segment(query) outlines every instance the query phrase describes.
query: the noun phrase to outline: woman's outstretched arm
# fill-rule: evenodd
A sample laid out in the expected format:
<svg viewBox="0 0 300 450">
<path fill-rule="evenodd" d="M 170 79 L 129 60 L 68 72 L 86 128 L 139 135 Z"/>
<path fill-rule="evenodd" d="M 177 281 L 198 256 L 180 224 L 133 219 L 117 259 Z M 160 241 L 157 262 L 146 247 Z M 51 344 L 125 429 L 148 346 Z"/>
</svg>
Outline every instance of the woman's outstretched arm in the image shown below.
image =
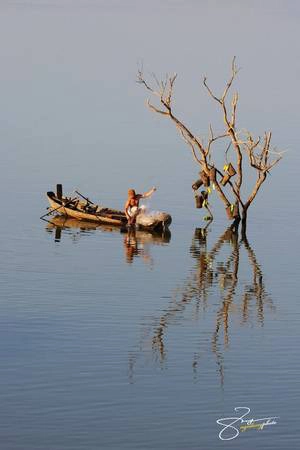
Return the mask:
<svg viewBox="0 0 300 450">
<path fill-rule="evenodd" d="M 152 188 L 148 191 L 142 194 L 141 197 L 142 198 L 146 198 L 151 196 L 157 189 L 158 188 L 154 187 Z"/>
</svg>

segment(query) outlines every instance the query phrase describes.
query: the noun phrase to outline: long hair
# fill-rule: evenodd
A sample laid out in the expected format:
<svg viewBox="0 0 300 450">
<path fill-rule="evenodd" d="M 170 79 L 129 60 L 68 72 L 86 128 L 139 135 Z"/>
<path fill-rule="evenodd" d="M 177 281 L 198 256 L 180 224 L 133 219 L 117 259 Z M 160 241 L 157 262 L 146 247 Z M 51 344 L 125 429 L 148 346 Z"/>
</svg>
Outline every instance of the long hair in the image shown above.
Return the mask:
<svg viewBox="0 0 300 450">
<path fill-rule="evenodd" d="M 128 197 L 135 197 L 136 195 L 136 193 L 134 189 L 129 189 L 128 192 Z"/>
</svg>

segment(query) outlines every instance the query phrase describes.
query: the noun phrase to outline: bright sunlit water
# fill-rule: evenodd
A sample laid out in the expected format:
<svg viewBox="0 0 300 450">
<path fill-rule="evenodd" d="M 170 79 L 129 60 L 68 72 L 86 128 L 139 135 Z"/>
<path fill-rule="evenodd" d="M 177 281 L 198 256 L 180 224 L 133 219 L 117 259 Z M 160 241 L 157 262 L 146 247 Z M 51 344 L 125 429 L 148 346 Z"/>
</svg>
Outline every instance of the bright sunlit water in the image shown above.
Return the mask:
<svg viewBox="0 0 300 450">
<path fill-rule="evenodd" d="M 0 2 L 1 105 L 0 110 L 2 215 L 0 240 L 1 256 L 1 321 L 0 430 L 1 450 L 73 450 L 77 449 L 132 450 L 187 450 L 227 448 L 293 450 L 299 446 L 298 408 L 300 399 L 298 342 L 300 337 L 299 280 L 299 104 L 299 5 L 296 1 L 236 2 L 177 1 L 17 0 Z M 195 209 L 191 185 L 197 176 L 197 167 L 173 125 L 148 111 L 144 104 L 147 94 L 135 81 L 138 64 L 143 60 L 145 73 L 178 72 L 175 100 L 176 112 L 205 138 L 210 121 L 220 132 L 222 116 L 200 84 L 204 73 L 218 92 L 222 90 L 234 54 L 241 68 L 236 85 L 240 93 L 239 125 L 260 134 L 271 127 L 275 146 L 288 152 L 267 180 L 250 212 L 246 242 L 225 231 L 229 224 L 214 193 L 211 202 L 217 219 L 205 230 L 204 211 Z M 109 207 L 123 208 L 128 187 L 142 192 L 156 184 L 157 191 L 148 204 L 151 209 L 168 211 L 174 217 L 170 232 L 158 237 L 145 232 L 127 233 L 118 229 L 60 221 L 46 222 L 38 220 L 48 206 L 45 193 L 60 182 L 68 194 L 77 189 Z M 220 440 L 217 419 L 234 416 L 237 405 L 252 408 L 248 418 L 279 416 L 278 423 L 260 430 L 250 429 L 228 442 Z"/>
</svg>

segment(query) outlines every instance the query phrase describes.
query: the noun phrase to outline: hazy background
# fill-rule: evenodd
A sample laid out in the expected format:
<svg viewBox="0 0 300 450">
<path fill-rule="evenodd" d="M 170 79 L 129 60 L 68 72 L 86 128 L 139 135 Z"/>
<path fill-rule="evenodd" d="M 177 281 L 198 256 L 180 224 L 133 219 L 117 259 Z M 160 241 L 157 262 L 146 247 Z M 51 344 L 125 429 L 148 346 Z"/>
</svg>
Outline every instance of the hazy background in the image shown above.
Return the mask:
<svg viewBox="0 0 300 450">
<path fill-rule="evenodd" d="M 236 85 L 240 93 L 239 125 L 260 134 L 269 129 L 273 130 L 274 142 L 278 147 L 290 150 L 285 166 L 296 156 L 299 93 L 298 89 L 299 71 L 298 45 L 299 39 L 299 3 L 294 1 L 239 2 L 189 1 L 63 1 L 1 1 L 1 71 L 0 75 L 2 104 L 0 119 L 2 142 L 2 166 L 6 172 L 5 180 L 9 189 L 32 195 L 40 194 L 58 181 L 62 181 L 69 190 L 76 186 L 108 202 L 113 194 L 117 203 L 131 184 L 143 190 L 154 183 L 161 189 L 156 201 L 165 203 L 172 193 L 184 191 L 190 194 L 191 173 L 197 173 L 191 157 L 173 126 L 161 117 L 156 117 L 143 106 L 147 93 L 135 81 L 138 62 L 144 60 L 145 73 L 153 71 L 158 75 L 177 71 L 178 77 L 175 94 L 176 112 L 202 136 L 206 136 L 210 121 L 220 131 L 222 116 L 201 85 L 204 74 L 217 92 L 221 91 L 228 76 L 232 57 L 237 55 L 237 63 L 241 68 Z M 277 168 L 273 175 L 274 181 L 266 190 L 283 189 L 277 182 L 279 175 Z"/>
<path fill-rule="evenodd" d="M 234 448 L 295 449 L 299 440 L 298 414 L 299 398 L 299 251 L 299 151 L 299 29 L 300 6 L 298 1 L 94 1 L 90 0 L 0 1 L 0 116 L 2 219 L 0 225 L 1 262 L 0 351 L 3 371 L 0 380 L 0 435 L 4 449 L 165 449 L 222 448 L 216 418 L 232 415 L 235 405 L 251 406 L 253 417 L 280 415 L 280 424 L 262 432 L 247 432 L 231 443 Z M 238 125 L 259 135 L 272 128 L 274 145 L 287 152 L 283 161 L 274 170 L 250 212 L 248 236 L 264 276 L 275 309 L 266 309 L 264 323 L 257 324 L 255 304 L 250 307 L 251 317 L 245 326 L 239 319 L 241 287 L 238 292 L 230 328 L 230 347 L 220 344 L 224 359 L 225 381 L 220 383 L 219 370 L 210 342 L 220 304 L 217 283 L 212 286 L 200 320 L 191 310 L 180 312 L 166 329 L 167 362 L 162 365 L 151 352 L 151 336 L 162 315 L 172 309 L 174 293 L 197 273 L 197 263 L 189 251 L 195 228 L 203 226 L 203 213 L 195 209 L 191 185 L 197 175 L 197 167 L 173 125 L 163 117 L 154 115 L 145 106 L 146 92 L 136 82 L 137 65 L 143 60 L 145 73 L 178 72 L 174 102 L 176 112 L 204 139 L 211 121 L 216 131 L 222 131 L 221 114 L 202 86 L 203 75 L 207 75 L 210 86 L 220 93 L 229 75 L 233 55 L 241 68 L 235 85 L 240 95 Z M 159 188 L 149 205 L 173 214 L 172 237 L 168 245 L 150 246 L 153 262 L 136 257 L 133 264 L 125 264 L 123 236 L 118 232 L 63 230 L 61 242 L 56 242 L 39 218 L 47 206 L 45 192 L 61 182 L 70 194 L 75 188 L 107 206 L 122 208 L 129 186 L 142 191 L 156 184 Z M 228 224 L 222 207 L 212 198 L 216 218 L 208 238 L 211 247 Z M 249 262 L 241 258 L 240 283 L 248 285 Z M 193 371 L 192 359 L 199 349 L 201 356 L 197 377 Z"/>
</svg>

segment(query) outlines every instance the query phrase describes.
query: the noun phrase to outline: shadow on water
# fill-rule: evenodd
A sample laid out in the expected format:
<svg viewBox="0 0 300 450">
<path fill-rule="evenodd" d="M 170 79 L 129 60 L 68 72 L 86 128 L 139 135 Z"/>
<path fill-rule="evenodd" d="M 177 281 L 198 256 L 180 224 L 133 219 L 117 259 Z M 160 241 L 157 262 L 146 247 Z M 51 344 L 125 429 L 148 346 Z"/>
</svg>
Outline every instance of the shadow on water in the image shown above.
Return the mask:
<svg viewBox="0 0 300 450">
<path fill-rule="evenodd" d="M 97 230 L 102 232 L 122 234 L 123 240 L 124 255 L 127 263 L 131 264 L 136 257 L 142 257 L 145 263 L 153 264 L 150 252 L 151 245 L 159 245 L 168 244 L 171 239 L 171 232 L 167 229 L 160 233 L 141 230 L 126 227 L 122 228 L 115 226 L 101 224 L 59 216 L 56 216 L 47 221 L 46 231 L 54 234 L 54 242 L 61 242 L 63 238 L 63 233 L 64 233 L 71 237 L 74 242 L 77 242 L 82 236 L 96 232 Z"/>
<path fill-rule="evenodd" d="M 266 288 L 262 269 L 258 262 L 254 251 L 246 237 L 240 238 L 237 232 L 228 227 L 211 247 L 208 243 L 209 230 L 196 227 L 190 248 L 190 254 L 196 262 L 182 286 L 177 288 L 163 314 L 152 321 L 147 333 L 143 334 L 139 347 L 143 349 L 151 347 L 154 360 L 163 366 L 167 358 L 168 351 L 167 346 L 171 341 L 170 336 L 166 339 L 171 326 L 185 326 L 188 306 L 193 308 L 192 319 L 198 320 L 200 316 L 204 322 L 207 316 L 211 314 L 211 325 L 209 331 L 209 344 L 206 350 L 214 355 L 220 380 L 221 388 L 224 384 L 224 355 L 230 344 L 230 328 L 237 325 L 230 320 L 233 316 L 239 322 L 240 326 L 255 322 L 262 327 L 265 319 L 265 310 L 275 311 L 275 308 Z M 132 353 L 129 357 L 129 380 L 133 382 L 134 368 L 137 356 Z M 191 364 L 194 375 L 197 378 L 197 368 L 201 352 L 196 349 Z"/>
</svg>

